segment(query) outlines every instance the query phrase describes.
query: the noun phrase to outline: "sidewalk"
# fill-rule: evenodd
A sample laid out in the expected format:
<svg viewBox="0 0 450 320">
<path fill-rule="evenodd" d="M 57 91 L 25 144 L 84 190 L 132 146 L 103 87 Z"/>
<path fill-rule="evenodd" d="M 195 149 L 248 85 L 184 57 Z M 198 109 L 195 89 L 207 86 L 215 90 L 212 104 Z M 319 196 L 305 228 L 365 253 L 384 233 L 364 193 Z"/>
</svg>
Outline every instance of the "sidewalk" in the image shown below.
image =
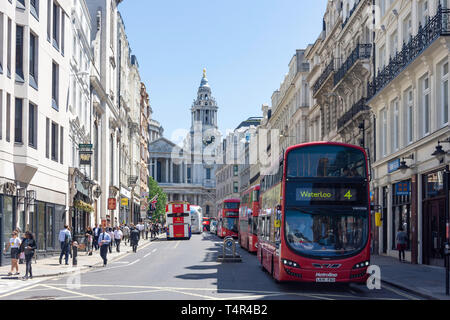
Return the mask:
<svg viewBox="0 0 450 320">
<path fill-rule="evenodd" d="M 82 271 L 95 268 L 103 267 L 103 261 L 100 255 L 100 250 L 94 250 L 92 256 L 88 256 L 85 251 L 78 252 L 77 261 L 77 266 L 72 266 L 72 260 L 69 256 L 69 265 L 65 265 L 65 260 L 60 266 L 59 261 L 59 256 L 60 255 L 42 259 L 38 259 L 36 264 L 33 259 L 32 267 L 33 273 L 33 278 L 48 277 L 71 273 L 78 271 Z M 19 269 L 20 275 L 16 276 L 8 276 L 8 272 L 10 272 L 10 265 L 0 267 L 0 279 L 4 280 L 7 279 L 15 280 L 19 279 L 25 275 L 25 264 L 19 264 Z M 115 245 L 112 249 L 112 253 L 108 253 L 108 264 L 121 257 L 133 251 L 132 250 L 131 246 L 121 243 L 120 247 L 121 251 L 120 254 L 116 252 Z M 153 241 L 165 237 L 165 233 L 164 233 L 155 238 L 146 240 L 140 239 L 138 249 L 142 249 Z"/>
<path fill-rule="evenodd" d="M 407 263 L 401 263 L 398 259 L 387 256 L 373 255 L 371 258 L 371 265 L 378 265 L 381 269 L 381 281 L 390 285 L 420 296 L 426 299 L 441 300 L 450 300 L 450 296 L 445 296 L 445 268 L 425 265 L 419 265 Z"/>
</svg>

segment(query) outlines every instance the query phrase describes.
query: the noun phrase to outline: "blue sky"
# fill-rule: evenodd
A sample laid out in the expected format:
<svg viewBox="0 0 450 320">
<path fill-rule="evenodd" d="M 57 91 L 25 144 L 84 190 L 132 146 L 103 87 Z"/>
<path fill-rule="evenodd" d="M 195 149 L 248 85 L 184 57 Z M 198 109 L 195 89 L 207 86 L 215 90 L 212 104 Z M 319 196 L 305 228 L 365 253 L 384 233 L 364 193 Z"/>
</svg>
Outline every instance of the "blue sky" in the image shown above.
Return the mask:
<svg viewBox="0 0 450 320">
<path fill-rule="evenodd" d="M 140 67 L 141 80 L 147 85 L 153 110 L 153 118 L 163 124 L 165 137 L 170 139 L 177 128 L 189 129 L 191 120 L 190 109 L 201 81 L 203 68 L 207 68 L 207 75 L 213 94 L 219 106 L 219 129 L 223 133 L 238 126 L 240 122 L 252 116 L 261 116 L 261 104 L 270 102 L 271 94 L 278 88 L 288 70 L 288 64 L 297 49 L 302 49 L 317 39 L 322 27 L 322 18 L 326 8 L 327 0 L 188 0 L 155 1 L 141 0 L 126 0 L 119 5 L 132 51 L 137 56 Z"/>
</svg>

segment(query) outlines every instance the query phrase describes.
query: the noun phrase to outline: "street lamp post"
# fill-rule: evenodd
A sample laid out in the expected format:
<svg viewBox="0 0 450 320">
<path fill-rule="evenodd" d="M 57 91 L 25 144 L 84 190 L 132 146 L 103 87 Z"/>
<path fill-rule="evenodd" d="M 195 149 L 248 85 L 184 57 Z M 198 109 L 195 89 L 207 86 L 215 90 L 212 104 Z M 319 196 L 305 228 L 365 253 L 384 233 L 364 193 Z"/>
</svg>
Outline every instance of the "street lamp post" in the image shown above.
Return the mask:
<svg viewBox="0 0 450 320">
<path fill-rule="evenodd" d="M 449 205 L 449 197 L 450 171 L 450 166 L 446 164 L 443 179 L 444 188 L 445 196 L 445 208 L 446 230 L 446 241 L 444 251 L 444 256 L 446 268 L 446 296 L 450 295 L 450 265 L 449 261 L 450 249 L 450 239 L 449 234 L 450 228 Z M 447 154 L 447 152 L 442 149 L 441 143 L 450 143 L 450 137 L 443 141 L 438 141 L 438 145 L 435 151 L 432 155 L 438 159 L 440 163 L 443 163 Z"/>
</svg>

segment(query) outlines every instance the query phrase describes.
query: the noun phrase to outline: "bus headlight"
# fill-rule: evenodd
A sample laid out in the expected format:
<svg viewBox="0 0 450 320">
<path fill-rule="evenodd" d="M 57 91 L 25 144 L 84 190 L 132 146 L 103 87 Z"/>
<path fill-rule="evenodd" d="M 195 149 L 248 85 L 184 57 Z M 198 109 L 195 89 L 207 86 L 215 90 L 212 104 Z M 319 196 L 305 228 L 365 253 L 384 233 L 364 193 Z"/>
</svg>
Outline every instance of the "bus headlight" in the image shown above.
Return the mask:
<svg viewBox="0 0 450 320">
<path fill-rule="evenodd" d="M 370 261 L 364 261 L 362 262 L 361 262 L 357 264 L 353 267 L 353 269 L 357 269 L 367 267 L 370 265 Z"/>
<path fill-rule="evenodd" d="M 282 261 L 284 265 L 289 267 L 300 268 L 300 265 L 295 262 L 285 259 L 282 259 Z"/>
</svg>

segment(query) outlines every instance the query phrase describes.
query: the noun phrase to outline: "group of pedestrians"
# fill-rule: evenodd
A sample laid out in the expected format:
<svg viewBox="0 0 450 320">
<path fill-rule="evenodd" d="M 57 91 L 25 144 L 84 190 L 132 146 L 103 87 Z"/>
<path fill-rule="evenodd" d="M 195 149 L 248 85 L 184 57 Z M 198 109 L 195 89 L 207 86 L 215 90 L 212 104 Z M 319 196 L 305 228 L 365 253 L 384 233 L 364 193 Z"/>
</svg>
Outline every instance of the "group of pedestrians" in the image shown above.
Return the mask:
<svg viewBox="0 0 450 320">
<path fill-rule="evenodd" d="M 12 232 L 11 237 L 4 251 L 5 254 L 11 248 L 11 270 L 8 274 L 8 276 L 20 274 L 18 264 L 20 259 L 25 260 L 26 267 L 26 271 L 25 276 L 21 279 L 26 280 L 32 278 L 32 266 L 31 262 L 35 251 L 37 247 L 36 242 L 32 233 L 27 231 L 22 239 L 19 238 L 19 230 L 17 229 Z M 16 271 L 14 274 L 14 269 Z"/>
<path fill-rule="evenodd" d="M 151 233 L 151 238 L 155 238 L 161 232 L 161 225 L 154 223 L 141 222 L 136 225 L 132 224 L 123 224 L 114 228 L 97 225 L 93 228 L 87 227 L 85 234 L 86 255 L 93 255 L 94 250 L 99 251 L 103 261 L 103 265 L 107 266 L 107 254 L 112 252 L 114 245 L 117 252 L 120 252 L 120 247 L 121 243 L 128 244 L 132 247 L 133 252 L 136 253 L 139 241 L 141 239 L 148 239 L 148 234 Z M 32 233 L 28 231 L 20 239 L 20 230 L 16 229 L 12 233 L 4 253 L 11 249 L 11 270 L 8 274 L 8 276 L 20 274 L 18 264 L 25 260 L 26 268 L 26 275 L 21 279 L 25 280 L 33 278 L 31 262 L 37 248 L 36 242 Z M 58 240 L 59 240 L 61 249 L 59 259 L 59 264 L 63 264 L 63 258 L 65 265 L 69 265 L 69 257 L 75 258 L 77 252 L 73 248 L 78 247 L 78 243 L 74 242 L 70 227 L 64 224 L 64 228 L 60 230 Z M 77 263 L 73 262 L 74 266 Z"/>
</svg>

